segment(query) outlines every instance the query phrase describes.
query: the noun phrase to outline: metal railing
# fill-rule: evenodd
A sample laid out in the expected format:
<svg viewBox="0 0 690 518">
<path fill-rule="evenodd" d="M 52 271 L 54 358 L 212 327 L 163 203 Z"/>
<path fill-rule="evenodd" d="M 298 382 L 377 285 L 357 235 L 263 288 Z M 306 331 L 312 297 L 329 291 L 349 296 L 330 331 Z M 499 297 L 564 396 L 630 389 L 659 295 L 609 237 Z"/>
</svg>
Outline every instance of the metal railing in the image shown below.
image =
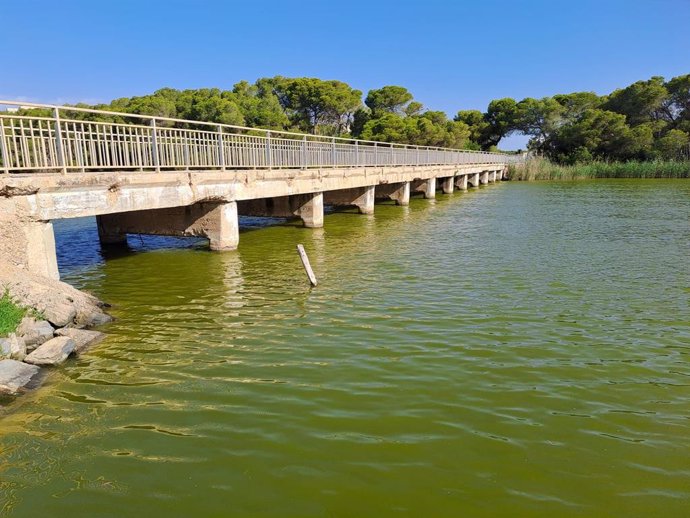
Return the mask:
<svg viewBox="0 0 690 518">
<path fill-rule="evenodd" d="M 317 168 L 379 166 L 407 166 L 485 164 L 504 164 L 520 161 L 521 157 L 516 155 L 389 143 L 322 136 L 144 115 L 13 101 L 0 101 L 0 106 L 49 110 L 50 116 L 23 115 L 13 110 L 0 111 L 0 173 L 38 172 L 139 171 L 281 168 Z"/>
</svg>

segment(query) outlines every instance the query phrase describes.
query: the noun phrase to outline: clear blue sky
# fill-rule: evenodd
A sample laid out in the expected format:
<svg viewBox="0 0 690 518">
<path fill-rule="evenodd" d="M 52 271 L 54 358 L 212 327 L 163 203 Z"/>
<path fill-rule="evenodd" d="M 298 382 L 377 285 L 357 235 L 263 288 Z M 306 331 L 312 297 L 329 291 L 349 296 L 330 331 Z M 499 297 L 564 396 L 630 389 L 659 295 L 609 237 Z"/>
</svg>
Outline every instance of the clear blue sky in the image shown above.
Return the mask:
<svg viewBox="0 0 690 518">
<path fill-rule="evenodd" d="M 519 99 L 586 90 L 602 94 L 655 74 L 668 78 L 690 72 L 690 0 L 451 1 L 355 0 L 333 2 L 308 0 L 278 1 L 145 0 L 37 1 L 4 0 L 0 9 L 3 29 L 0 33 L 0 98 L 53 102 L 100 102 L 123 96 L 142 95 L 165 86 L 177 88 L 217 87 L 228 89 L 238 80 L 278 75 L 340 79 L 363 91 L 392 83 L 407 87 L 427 108 L 445 110 L 451 117 L 459 109 L 485 109 L 491 98 L 508 97 Z M 525 143 L 519 136 L 501 144 L 505 148 Z"/>
</svg>

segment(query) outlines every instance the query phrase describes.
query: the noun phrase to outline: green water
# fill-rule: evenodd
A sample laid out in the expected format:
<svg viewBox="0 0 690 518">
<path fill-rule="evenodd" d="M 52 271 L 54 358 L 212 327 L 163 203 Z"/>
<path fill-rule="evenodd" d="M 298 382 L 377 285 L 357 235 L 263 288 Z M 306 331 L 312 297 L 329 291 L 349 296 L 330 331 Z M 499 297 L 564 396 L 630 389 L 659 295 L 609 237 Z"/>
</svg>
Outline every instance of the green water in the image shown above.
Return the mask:
<svg viewBox="0 0 690 518">
<path fill-rule="evenodd" d="M 0 507 L 8 516 L 249 516 L 253 517 L 390 516 L 650 516 L 681 517 L 690 515 L 690 189 L 689 181 L 616 181 L 532 184 L 505 183 L 429 201 L 414 198 L 409 208 L 377 204 L 375 217 L 344 213 L 327 215 L 324 229 L 312 230 L 286 225 L 243 231 L 238 253 L 209 253 L 199 241 L 130 237 L 131 251 L 100 256 L 92 220 L 59 225 L 60 262 L 64 278 L 112 303 L 116 321 L 105 328 L 108 338 L 100 346 L 54 371 L 42 388 L 0 409 Z M 321 284 L 309 290 L 294 245 L 304 243 Z"/>
</svg>

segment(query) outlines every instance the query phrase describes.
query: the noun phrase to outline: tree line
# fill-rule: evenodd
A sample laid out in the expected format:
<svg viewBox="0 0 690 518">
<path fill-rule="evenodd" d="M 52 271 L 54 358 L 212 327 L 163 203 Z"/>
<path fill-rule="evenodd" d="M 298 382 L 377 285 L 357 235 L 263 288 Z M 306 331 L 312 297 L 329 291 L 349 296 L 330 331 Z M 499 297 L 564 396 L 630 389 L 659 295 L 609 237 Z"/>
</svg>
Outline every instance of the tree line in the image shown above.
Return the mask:
<svg viewBox="0 0 690 518">
<path fill-rule="evenodd" d="M 370 90 L 364 98 L 362 92 L 341 81 L 312 78 L 288 78 L 280 76 L 258 79 L 254 84 L 242 80 L 230 90 L 211 88 L 183 90 L 163 88 L 149 95 L 119 99 L 93 108 L 164 117 L 206 121 L 279 130 L 294 130 L 329 136 L 348 136 L 370 140 L 465 149 L 495 150 L 504 137 L 514 134 L 524 134 L 530 137 L 527 149 L 557 162 L 567 164 L 599 160 L 620 160 L 675 159 L 687 154 L 690 143 L 690 74 L 667 80 L 661 77 L 653 77 L 601 96 L 591 92 L 577 92 L 538 99 L 526 98 L 519 101 L 509 98 L 492 100 L 484 112 L 477 110 L 460 110 L 452 120 L 442 111 L 426 110 L 405 87 L 392 85 Z"/>
</svg>

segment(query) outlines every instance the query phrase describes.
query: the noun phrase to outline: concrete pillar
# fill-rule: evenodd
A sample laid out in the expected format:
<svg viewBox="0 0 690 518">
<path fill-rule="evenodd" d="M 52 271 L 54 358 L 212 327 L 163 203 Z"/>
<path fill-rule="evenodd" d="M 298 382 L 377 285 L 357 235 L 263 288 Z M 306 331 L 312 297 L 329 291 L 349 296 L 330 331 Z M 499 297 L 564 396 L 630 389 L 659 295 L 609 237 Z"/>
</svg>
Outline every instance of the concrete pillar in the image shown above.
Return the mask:
<svg viewBox="0 0 690 518">
<path fill-rule="evenodd" d="M 97 227 L 98 231 L 99 240 L 102 245 L 127 244 L 126 233 L 122 232 L 119 228 L 110 224 L 113 219 L 107 216 L 96 216 Z"/>
<path fill-rule="evenodd" d="M 99 217 L 99 235 L 113 238 L 129 233 L 175 236 L 201 236 L 209 238 L 211 250 L 229 250 L 237 248 L 239 241 L 239 231 L 237 203 L 233 202 L 202 202 L 187 206 L 126 212 L 103 215 Z"/>
<path fill-rule="evenodd" d="M 324 203 L 328 205 L 345 207 L 352 206 L 356 206 L 361 214 L 373 214 L 376 195 L 376 185 L 369 186 L 328 191 L 324 191 Z"/>
<path fill-rule="evenodd" d="M 436 178 L 430 178 L 426 180 L 419 180 L 415 181 L 414 191 L 423 193 L 425 199 L 434 199 L 436 194 Z"/>
<path fill-rule="evenodd" d="M 489 182 L 491 183 L 495 183 L 496 181 L 496 171 L 491 171 L 489 174 Z"/>
<path fill-rule="evenodd" d="M 480 174 L 480 178 L 479 181 L 481 185 L 485 185 L 488 184 L 489 179 L 489 175 L 488 171 L 484 171 Z"/>
<path fill-rule="evenodd" d="M 210 249 L 217 251 L 232 250 L 236 249 L 239 243 L 239 227 L 237 207 L 236 202 L 232 202 L 218 203 L 203 216 L 198 219 L 193 226 L 196 227 L 196 231 L 206 235 L 210 242 Z"/>
<path fill-rule="evenodd" d="M 455 178 L 455 186 L 460 190 L 464 192 L 468 190 L 468 175 L 461 175 Z"/>
<path fill-rule="evenodd" d="M 368 186 L 363 188 L 364 190 L 363 194 L 354 201 L 353 205 L 357 206 L 358 209 L 361 214 L 374 214 L 375 194 L 375 186 Z"/>
<path fill-rule="evenodd" d="M 297 201 L 298 207 L 295 212 L 302 220 L 305 227 L 312 228 L 319 228 L 323 227 L 324 221 L 324 214 L 323 193 L 314 193 L 312 194 L 300 195 Z"/>
<path fill-rule="evenodd" d="M 402 205 L 404 206 L 409 205 L 410 191 L 410 182 L 404 182 L 400 183 L 392 183 L 375 185 L 375 198 L 378 200 L 391 200 L 395 201 L 397 205 Z"/>
<path fill-rule="evenodd" d="M 442 180 L 442 192 L 445 194 L 452 194 L 454 189 L 454 177 L 447 177 Z"/>
<path fill-rule="evenodd" d="M 59 280 L 59 274 L 57 262 L 53 225 L 51 221 L 34 221 L 24 223 L 24 232 L 26 240 L 26 256 L 28 270 L 34 273 L 39 274 L 52 279 Z"/>
<path fill-rule="evenodd" d="M 391 194 L 390 198 L 395 201 L 397 205 L 404 206 L 409 205 L 410 195 L 410 182 L 405 182 L 392 194 Z"/>
<path fill-rule="evenodd" d="M 479 173 L 476 173 L 468 175 L 468 183 L 469 183 L 471 187 L 479 187 L 480 183 L 480 175 Z"/>
</svg>

